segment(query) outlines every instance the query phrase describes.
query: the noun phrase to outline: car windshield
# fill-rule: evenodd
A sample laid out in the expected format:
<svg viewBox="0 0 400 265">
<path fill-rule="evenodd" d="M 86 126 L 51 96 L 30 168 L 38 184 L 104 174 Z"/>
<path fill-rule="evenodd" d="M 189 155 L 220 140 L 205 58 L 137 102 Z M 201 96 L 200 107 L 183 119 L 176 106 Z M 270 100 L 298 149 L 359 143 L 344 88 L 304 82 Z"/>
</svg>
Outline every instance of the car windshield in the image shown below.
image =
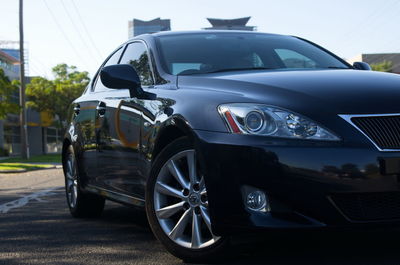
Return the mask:
<svg viewBox="0 0 400 265">
<path fill-rule="evenodd" d="M 295 37 L 253 33 L 194 33 L 192 34 L 160 35 L 156 37 L 164 68 L 169 74 L 176 75 L 187 75 L 229 71 L 246 70 L 252 70 L 297 69 L 349 69 L 349 66 L 338 58 L 310 43 Z"/>
</svg>

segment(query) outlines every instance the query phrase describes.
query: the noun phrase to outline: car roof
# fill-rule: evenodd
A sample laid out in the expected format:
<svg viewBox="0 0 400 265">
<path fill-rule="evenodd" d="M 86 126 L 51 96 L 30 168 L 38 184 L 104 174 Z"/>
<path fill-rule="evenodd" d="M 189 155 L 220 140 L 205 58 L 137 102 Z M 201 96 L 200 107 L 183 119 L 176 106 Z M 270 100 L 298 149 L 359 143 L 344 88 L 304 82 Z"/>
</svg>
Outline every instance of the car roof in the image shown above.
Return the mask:
<svg viewBox="0 0 400 265">
<path fill-rule="evenodd" d="M 195 30 L 191 31 L 163 31 L 155 33 L 138 35 L 128 41 L 128 42 L 137 39 L 150 38 L 166 36 L 172 36 L 200 34 L 230 34 L 234 33 L 241 34 L 259 34 L 273 36 L 284 36 L 289 37 L 288 35 L 284 35 L 271 33 L 267 33 L 252 31 L 230 30 Z"/>
</svg>

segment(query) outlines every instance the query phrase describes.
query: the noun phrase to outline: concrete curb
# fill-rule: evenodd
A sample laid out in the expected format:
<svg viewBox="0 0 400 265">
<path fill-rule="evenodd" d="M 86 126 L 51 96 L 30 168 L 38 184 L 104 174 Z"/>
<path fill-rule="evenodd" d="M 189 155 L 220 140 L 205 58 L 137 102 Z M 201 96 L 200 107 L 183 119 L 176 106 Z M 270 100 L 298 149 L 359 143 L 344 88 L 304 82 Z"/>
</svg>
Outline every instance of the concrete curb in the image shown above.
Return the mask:
<svg viewBox="0 0 400 265">
<path fill-rule="evenodd" d="M 29 171 L 26 169 L 20 169 L 18 170 L 0 170 L 0 173 L 21 173 Z"/>
</svg>

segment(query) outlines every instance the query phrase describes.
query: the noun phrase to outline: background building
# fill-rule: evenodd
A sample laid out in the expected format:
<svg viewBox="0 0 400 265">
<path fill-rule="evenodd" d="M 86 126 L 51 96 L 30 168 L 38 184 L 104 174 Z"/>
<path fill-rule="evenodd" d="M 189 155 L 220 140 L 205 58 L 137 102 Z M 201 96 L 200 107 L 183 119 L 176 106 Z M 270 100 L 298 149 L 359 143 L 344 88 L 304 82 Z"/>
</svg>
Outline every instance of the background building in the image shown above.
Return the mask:
<svg viewBox="0 0 400 265">
<path fill-rule="evenodd" d="M 6 76 L 11 80 L 15 80 L 19 79 L 19 59 L 18 59 L 15 57 L 11 56 L 6 52 L 0 49 L 0 68 L 4 70 Z"/>
<path fill-rule="evenodd" d="M 400 74 L 400 53 L 377 53 L 373 54 L 361 54 L 354 57 L 346 61 L 352 64 L 355 62 L 365 62 L 371 65 L 372 64 L 378 64 L 384 62 L 384 61 L 391 62 L 393 66 L 392 71 L 394 73 Z"/>
<path fill-rule="evenodd" d="M 129 21 L 128 28 L 128 34 L 129 38 L 143 34 L 150 33 L 155 33 L 161 31 L 170 31 L 171 29 L 170 23 L 170 19 L 163 19 L 157 18 L 149 21 L 145 21 L 137 19 L 133 19 L 132 21 Z"/>
<path fill-rule="evenodd" d="M 242 17 L 244 18 L 230 19 L 225 19 L 207 18 L 207 20 L 211 23 L 212 27 L 204 28 L 207 30 L 238 30 L 253 31 L 257 30 L 255 26 L 248 26 L 246 25 L 250 19 L 252 17 Z"/>
<path fill-rule="evenodd" d="M 30 155 L 38 155 L 46 153 L 53 153 L 61 151 L 61 138 L 59 134 L 59 130 L 53 125 L 53 117 L 49 117 L 46 113 L 39 113 L 31 109 L 27 109 L 28 140 L 30 151 Z M 15 114 L 8 114 L 4 120 L 0 120 L 0 156 L 12 156 L 20 154 L 20 134 L 19 115 Z M 7 42 L 6 48 L 2 48 L 5 42 L 0 42 L 0 68 L 4 70 L 6 76 L 11 80 L 18 80 L 20 71 L 19 62 L 19 49 L 10 47 L 9 44 L 14 42 Z M 14 95 L 12 99 L 13 102 L 19 104 L 19 90 Z M 26 84 L 30 83 L 31 77 L 26 77 Z"/>
</svg>

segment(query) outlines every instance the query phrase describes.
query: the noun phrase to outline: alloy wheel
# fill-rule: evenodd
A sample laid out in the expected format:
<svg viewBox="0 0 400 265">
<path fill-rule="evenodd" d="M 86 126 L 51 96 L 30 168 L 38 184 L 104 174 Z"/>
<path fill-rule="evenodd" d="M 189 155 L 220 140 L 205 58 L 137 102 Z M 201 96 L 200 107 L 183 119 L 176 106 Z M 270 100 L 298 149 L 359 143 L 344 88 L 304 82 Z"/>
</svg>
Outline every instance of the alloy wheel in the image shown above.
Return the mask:
<svg viewBox="0 0 400 265">
<path fill-rule="evenodd" d="M 67 158 L 66 163 L 66 175 L 65 173 L 66 179 L 66 189 L 68 201 L 70 207 L 73 208 L 76 206 L 78 194 L 78 184 L 76 168 L 76 164 L 75 160 L 74 155 L 70 153 Z"/>
<path fill-rule="evenodd" d="M 184 247 L 192 249 L 201 249 L 213 245 L 221 238 L 214 235 L 212 231 L 209 212 L 207 192 L 203 177 L 199 172 L 196 160 L 196 155 L 194 150 L 186 150 L 176 154 L 165 163 L 158 174 L 154 190 L 154 208 L 157 219 L 161 227 L 168 237 L 177 244 Z"/>
</svg>

